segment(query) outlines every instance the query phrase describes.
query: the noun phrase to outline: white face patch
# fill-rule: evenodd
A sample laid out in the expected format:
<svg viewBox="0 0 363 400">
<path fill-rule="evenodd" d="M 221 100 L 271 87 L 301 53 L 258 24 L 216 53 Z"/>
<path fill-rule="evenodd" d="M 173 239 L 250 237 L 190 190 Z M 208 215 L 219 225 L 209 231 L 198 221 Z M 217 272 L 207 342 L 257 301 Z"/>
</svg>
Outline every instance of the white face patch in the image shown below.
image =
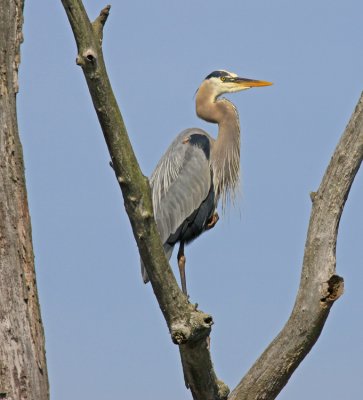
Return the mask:
<svg viewBox="0 0 363 400">
<path fill-rule="evenodd" d="M 221 95 L 226 93 L 230 93 L 237 92 L 244 90 L 249 89 L 249 87 L 244 87 L 233 82 L 228 82 L 228 80 L 222 80 L 229 77 L 235 78 L 239 76 L 234 73 L 224 70 L 218 70 L 218 72 L 226 73 L 220 76 L 213 76 L 204 81 L 210 86 L 213 97 L 217 98 Z"/>
<path fill-rule="evenodd" d="M 238 77 L 238 75 L 232 72 L 226 71 L 227 70 L 222 70 L 220 71 L 226 72 L 229 76 L 234 77 Z"/>
</svg>

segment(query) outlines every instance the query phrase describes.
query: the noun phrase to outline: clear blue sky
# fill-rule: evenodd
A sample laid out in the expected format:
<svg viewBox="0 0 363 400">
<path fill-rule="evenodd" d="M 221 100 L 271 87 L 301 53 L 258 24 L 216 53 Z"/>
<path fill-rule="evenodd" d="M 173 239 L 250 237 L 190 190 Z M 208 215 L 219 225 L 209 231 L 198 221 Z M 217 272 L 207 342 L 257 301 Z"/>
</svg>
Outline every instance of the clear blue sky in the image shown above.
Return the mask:
<svg viewBox="0 0 363 400">
<path fill-rule="evenodd" d="M 142 1 L 114 1 L 104 34 L 104 51 L 110 77 L 143 172 L 149 175 L 176 133 L 188 127 L 202 127 L 215 136 L 217 127 L 198 120 L 195 114 L 193 96 L 202 79 L 214 69 L 227 69 L 246 77 L 273 81 L 275 86 L 247 91 L 229 96 L 239 109 L 242 131 L 242 197 L 238 208 L 233 210 L 210 231 L 187 248 L 187 276 L 191 300 L 215 317 L 210 346 L 218 375 L 232 388 L 283 326 L 292 308 L 299 281 L 306 232 L 311 206 L 308 192 L 316 190 L 329 159 L 363 89 L 362 0 L 293 2 L 289 1 Z M 76 47 L 61 1 L 26 1 L 18 105 L 20 129 L 24 150 L 36 261 L 37 278 L 45 331 L 52 400 L 94 400 L 135 399 L 182 400 L 192 398 L 184 386 L 178 350 L 171 342 L 166 326 L 150 287 L 142 283 L 139 268 L 139 258 L 107 151 L 81 70 L 75 65 Z M 337 272 L 345 278 L 346 293 L 334 306 L 320 339 L 278 398 L 299 400 L 325 398 L 332 400 L 361 398 L 363 343 L 362 297 L 363 275 L 363 176 L 361 171 L 354 184 L 342 218 L 337 251 Z M 89 0 L 84 2 L 93 20 L 105 3 Z"/>
</svg>

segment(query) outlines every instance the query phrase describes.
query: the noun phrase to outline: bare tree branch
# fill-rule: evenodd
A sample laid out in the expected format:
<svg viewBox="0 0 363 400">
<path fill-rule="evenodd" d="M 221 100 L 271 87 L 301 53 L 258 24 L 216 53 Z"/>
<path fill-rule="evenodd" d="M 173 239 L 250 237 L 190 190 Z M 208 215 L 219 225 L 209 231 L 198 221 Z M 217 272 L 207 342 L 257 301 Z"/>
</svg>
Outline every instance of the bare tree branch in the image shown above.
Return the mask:
<svg viewBox="0 0 363 400">
<path fill-rule="evenodd" d="M 194 400 L 221 400 L 227 398 L 229 391 L 228 387 L 216 378 L 206 340 L 210 333 L 213 321 L 211 316 L 196 309 L 196 306 L 189 303 L 185 295 L 180 291 L 172 271 L 166 259 L 154 219 L 149 183 L 147 178 L 142 174 L 130 143 L 124 123 L 108 78 L 102 54 L 102 32 L 111 6 L 104 7 L 97 19 L 91 25 L 81 0 L 61 0 L 66 12 L 74 34 L 78 49 L 77 64 L 82 67 L 99 121 L 110 153 L 113 167 L 122 192 L 126 211 L 129 217 L 135 238 L 155 294 L 165 318 L 174 343 L 179 344 L 186 383 L 193 393 Z"/>
<path fill-rule="evenodd" d="M 342 278 L 336 275 L 336 244 L 340 218 L 353 181 L 363 159 L 363 93 L 357 106 L 338 144 L 317 192 L 310 195 L 313 203 L 305 249 L 300 285 L 295 304 L 291 315 L 284 328 L 268 347 L 229 396 L 230 400 L 252 400 L 262 399 L 267 400 L 274 399 L 286 384 L 292 374 L 311 349 L 319 337 L 332 305 L 343 294 L 344 282 Z"/>
</svg>

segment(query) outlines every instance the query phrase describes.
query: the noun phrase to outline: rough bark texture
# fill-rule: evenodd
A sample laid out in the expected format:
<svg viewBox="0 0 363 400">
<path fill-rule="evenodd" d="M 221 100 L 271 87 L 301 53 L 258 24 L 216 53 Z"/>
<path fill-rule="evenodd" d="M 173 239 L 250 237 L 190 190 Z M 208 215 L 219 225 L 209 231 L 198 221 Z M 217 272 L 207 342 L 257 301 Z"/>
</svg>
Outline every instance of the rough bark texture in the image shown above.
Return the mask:
<svg viewBox="0 0 363 400">
<path fill-rule="evenodd" d="M 344 291 L 344 282 L 342 278 L 336 275 L 336 244 L 340 218 L 353 181 L 363 159 L 363 93 L 348 125 L 337 146 L 317 192 L 310 195 L 313 203 L 305 249 L 300 285 L 297 297 L 291 316 L 283 329 L 268 347 L 231 394 L 229 400 L 270 400 L 275 399 L 295 370 L 313 346 L 319 337 L 332 305 Z"/>
<path fill-rule="evenodd" d="M 45 400 L 49 398 L 49 393 L 44 343 L 44 336 L 40 313 L 35 276 L 30 221 L 25 183 L 22 149 L 18 134 L 16 111 L 16 94 L 18 90 L 18 68 L 20 60 L 20 45 L 22 41 L 23 0 L 0 0 L 0 339 L 0 398 L 10 400 L 26 399 Z"/>
</svg>

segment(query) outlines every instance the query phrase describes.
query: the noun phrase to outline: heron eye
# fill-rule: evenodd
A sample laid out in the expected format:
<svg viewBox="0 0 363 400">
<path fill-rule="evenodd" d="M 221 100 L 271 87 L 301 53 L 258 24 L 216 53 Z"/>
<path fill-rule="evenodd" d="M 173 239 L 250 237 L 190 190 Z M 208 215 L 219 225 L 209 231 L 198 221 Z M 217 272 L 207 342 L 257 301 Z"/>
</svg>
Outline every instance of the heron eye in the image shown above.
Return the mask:
<svg viewBox="0 0 363 400">
<path fill-rule="evenodd" d="M 219 78 L 221 79 L 221 81 L 223 82 L 227 79 L 225 78 L 227 77 L 223 76 Z"/>
</svg>

